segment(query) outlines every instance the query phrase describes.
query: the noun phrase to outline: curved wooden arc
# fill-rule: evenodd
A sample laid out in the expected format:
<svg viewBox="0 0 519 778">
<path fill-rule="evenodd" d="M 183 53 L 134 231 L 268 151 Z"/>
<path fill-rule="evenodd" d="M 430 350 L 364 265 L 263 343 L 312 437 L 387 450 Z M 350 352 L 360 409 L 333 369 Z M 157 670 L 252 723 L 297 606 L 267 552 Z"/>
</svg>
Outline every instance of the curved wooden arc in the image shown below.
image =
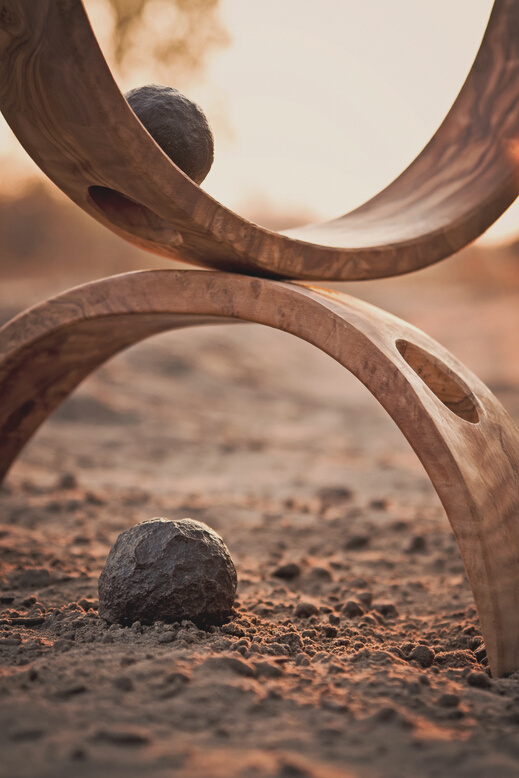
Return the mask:
<svg viewBox="0 0 519 778">
<path fill-rule="evenodd" d="M 419 330 L 374 307 L 345 295 L 300 285 L 221 273 L 192 271 L 147 271 L 117 276 L 71 290 L 20 315 L 0 330 L 0 383 L 2 402 L 0 409 L 1 473 L 5 472 L 35 430 L 84 377 L 115 353 L 153 334 L 186 326 L 217 321 L 254 321 L 291 333 L 322 349 L 360 379 L 389 413 L 418 455 L 440 497 L 456 536 L 476 602 L 492 672 L 497 676 L 519 668 L 519 432 L 489 389 L 443 348 Z"/>
<path fill-rule="evenodd" d="M 20 141 L 45 173 L 82 208 L 129 241 L 160 254 L 202 266 L 248 274 L 307 279 L 367 279 L 401 274 L 432 264 L 456 252 L 484 232 L 518 195 L 519 115 L 519 1 L 496 0 L 479 53 L 461 91 L 446 119 L 420 155 L 390 186 L 361 207 L 333 221 L 280 234 L 265 230 L 225 208 L 193 183 L 165 156 L 132 112 L 113 79 L 97 43 L 80 0 L 3 0 L 0 7 L 0 108 Z"/>
</svg>

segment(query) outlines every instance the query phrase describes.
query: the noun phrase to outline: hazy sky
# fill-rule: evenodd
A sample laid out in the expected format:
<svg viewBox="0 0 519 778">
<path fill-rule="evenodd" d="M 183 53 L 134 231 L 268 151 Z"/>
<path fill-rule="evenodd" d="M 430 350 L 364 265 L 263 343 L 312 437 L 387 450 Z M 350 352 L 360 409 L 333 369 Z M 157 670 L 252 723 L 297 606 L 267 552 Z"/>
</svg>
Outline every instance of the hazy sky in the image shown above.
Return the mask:
<svg viewBox="0 0 519 778">
<path fill-rule="evenodd" d="M 212 56 L 204 83 L 192 88 L 191 95 L 205 108 L 214 127 L 216 151 L 214 167 L 203 186 L 211 195 L 240 213 L 250 211 L 253 202 L 269 201 L 286 209 L 307 211 L 319 218 L 339 216 L 372 196 L 400 173 L 428 141 L 456 97 L 476 53 L 492 6 L 492 0 L 279 0 L 222 0 L 222 19 L 232 38 L 231 46 Z M 519 208 L 514 207 L 493 230 L 495 236 L 519 231 Z M 2 126 L 0 130 L 0 154 L 11 153 L 14 144 Z M 123 90 L 137 84 L 121 83 Z M 92 20 L 101 39 L 103 33 Z"/>
<path fill-rule="evenodd" d="M 403 170 L 431 137 L 458 93 L 478 49 L 493 3 L 489 0 L 265 0 L 223 0 L 224 21 L 233 38 L 233 45 L 213 58 L 210 78 L 222 93 L 230 126 L 234 129 L 234 143 L 217 146 L 215 165 L 205 185 L 210 193 L 237 209 L 249 199 L 269 199 L 281 204 L 292 203 L 321 217 L 339 216 L 372 196 Z M 510 215 L 512 231 L 519 232 L 519 211 Z"/>
</svg>

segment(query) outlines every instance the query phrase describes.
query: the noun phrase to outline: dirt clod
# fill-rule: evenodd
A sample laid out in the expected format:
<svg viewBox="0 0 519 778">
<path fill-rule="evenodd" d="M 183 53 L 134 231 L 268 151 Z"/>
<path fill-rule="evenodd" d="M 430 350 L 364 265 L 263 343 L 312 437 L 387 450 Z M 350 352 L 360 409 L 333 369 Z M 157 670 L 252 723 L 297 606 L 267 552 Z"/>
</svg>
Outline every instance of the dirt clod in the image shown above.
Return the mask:
<svg viewBox="0 0 519 778">
<path fill-rule="evenodd" d="M 77 488 L 78 484 L 77 479 L 74 473 L 70 472 L 64 472 L 60 477 L 58 483 L 58 489 L 65 490 L 71 490 Z"/>
<path fill-rule="evenodd" d="M 466 680 L 468 684 L 473 687 L 483 689 L 487 689 L 491 688 L 492 684 L 491 680 L 488 675 L 484 672 L 470 672 L 467 676 Z"/>
<path fill-rule="evenodd" d="M 427 646 L 422 645 L 418 645 L 411 651 L 408 657 L 410 660 L 414 660 L 418 662 L 422 667 L 426 668 L 431 666 L 434 660 L 435 656 L 434 651 Z"/>
<path fill-rule="evenodd" d="M 299 602 L 295 609 L 294 615 L 298 618 L 308 618 L 315 615 L 319 615 L 319 609 L 315 604 L 307 602 Z"/>
<path fill-rule="evenodd" d="M 364 611 L 360 604 L 354 600 L 348 600 L 345 604 L 342 609 L 342 614 L 348 618 L 353 618 L 358 617 L 364 614 Z"/>
<path fill-rule="evenodd" d="M 458 695 L 450 693 L 443 693 L 438 699 L 437 703 L 440 707 L 449 708 L 455 708 L 460 704 L 460 699 Z"/>
<path fill-rule="evenodd" d="M 358 550 L 366 548 L 369 544 L 369 536 L 365 534 L 353 534 L 345 541 L 344 548 L 347 550 Z"/>
<path fill-rule="evenodd" d="M 287 563 L 278 567 L 273 573 L 274 576 L 283 579 L 287 580 L 291 580 L 298 577 L 301 573 L 301 569 L 299 565 L 295 563 Z"/>
</svg>

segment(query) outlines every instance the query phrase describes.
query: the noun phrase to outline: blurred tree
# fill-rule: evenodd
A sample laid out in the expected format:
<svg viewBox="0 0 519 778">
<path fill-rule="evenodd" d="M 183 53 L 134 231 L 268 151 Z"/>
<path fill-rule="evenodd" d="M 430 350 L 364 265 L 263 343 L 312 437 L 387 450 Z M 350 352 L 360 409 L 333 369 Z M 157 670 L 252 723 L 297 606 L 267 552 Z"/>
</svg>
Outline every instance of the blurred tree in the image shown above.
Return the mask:
<svg viewBox="0 0 519 778">
<path fill-rule="evenodd" d="M 113 57 L 118 69 L 125 70 L 151 57 L 158 71 L 166 68 L 170 79 L 180 76 L 195 75 L 203 69 L 207 55 L 214 49 L 226 45 L 230 40 L 219 18 L 219 0 L 103 0 L 111 9 L 113 16 Z"/>
</svg>

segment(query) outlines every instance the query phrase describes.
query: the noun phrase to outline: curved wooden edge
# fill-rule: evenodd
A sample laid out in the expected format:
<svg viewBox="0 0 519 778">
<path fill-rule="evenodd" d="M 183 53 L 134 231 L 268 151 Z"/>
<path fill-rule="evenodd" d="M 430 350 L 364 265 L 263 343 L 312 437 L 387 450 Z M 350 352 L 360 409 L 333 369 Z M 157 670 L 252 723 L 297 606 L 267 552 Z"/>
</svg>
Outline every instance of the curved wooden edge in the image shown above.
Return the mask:
<svg viewBox="0 0 519 778">
<path fill-rule="evenodd" d="M 91 29 L 81 0 L 3 0 L 0 18 L 0 108 L 20 141 L 44 172 L 83 209 L 127 240 L 159 254 L 216 269 L 289 278 L 358 280 L 402 274 L 437 262 L 471 242 L 493 223 L 518 195 L 517 142 L 519 135 L 519 4 L 514 0 L 496 0 L 478 56 L 450 113 L 425 149 L 397 180 L 360 208 L 332 222 L 277 234 L 264 229 L 229 211 L 189 180 L 162 152 L 132 112 L 113 79 Z"/>
<path fill-rule="evenodd" d="M 418 455 L 440 497 L 458 542 L 479 613 L 490 666 L 496 676 L 519 668 L 519 488 L 519 432 L 489 389 L 442 347 L 415 328 L 374 307 L 342 294 L 305 286 L 213 272 L 183 271 L 145 271 L 117 276 L 73 289 L 20 315 L 0 330 L 0 382 L 2 401 L 0 408 L 1 470 L 4 474 L 35 430 L 84 377 L 115 353 L 152 334 L 195 324 L 226 321 L 252 321 L 294 334 L 323 350 L 359 378 L 389 413 Z"/>
</svg>

